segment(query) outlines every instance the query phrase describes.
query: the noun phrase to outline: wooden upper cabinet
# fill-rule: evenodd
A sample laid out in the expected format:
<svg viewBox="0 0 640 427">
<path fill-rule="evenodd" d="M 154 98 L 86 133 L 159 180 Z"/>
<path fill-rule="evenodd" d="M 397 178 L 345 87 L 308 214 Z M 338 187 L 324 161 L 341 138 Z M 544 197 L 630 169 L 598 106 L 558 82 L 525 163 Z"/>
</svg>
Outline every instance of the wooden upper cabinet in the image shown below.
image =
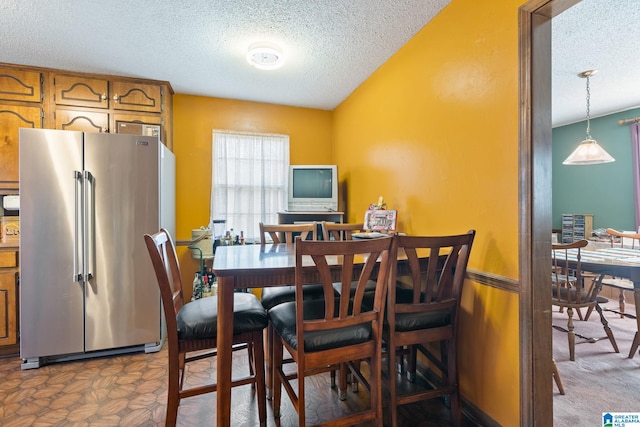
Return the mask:
<svg viewBox="0 0 640 427">
<path fill-rule="evenodd" d="M 32 71 L 25 71 L 17 69 L 4 68 L 0 67 L 0 100 L 23 101 L 40 103 L 42 98 L 42 81 L 40 72 Z"/>
<path fill-rule="evenodd" d="M 56 105 L 64 105 L 84 107 L 103 108 L 109 108 L 109 85 L 107 80 L 94 79 L 76 76 L 57 74 L 53 78 L 54 86 L 54 101 Z"/>
<path fill-rule="evenodd" d="M 121 110 L 142 111 L 160 113 L 162 110 L 162 98 L 161 87 L 158 85 L 144 84 L 132 82 L 118 81 L 113 81 L 111 91 L 114 110 Z"/>
<path fill-rule="evenodd" d="M 92 132 L 141 134 L 146 135 L 157 135 L 169 149 L 173 149 L 172 133 L 172 90 L 169 82 L 103 74 L 96 74 L 35 67 L 0 62 L 0 194 L 12 194 L 19 191 L 19 128 L 42 128 Z"/>
<path fill-rule="evenodd" d="M 62 109 L 55 110 L 55 128 L 61 130 L 67 130 L 87 132 L 94 132 L 105 133 L 109 132 L 109 114 L 105 112 L 97 112 L 81 111 Z"/>
<path fill-rule="evenodd" d="M 38 106 L 30 106 L 4 105 L 0 104 L 0 184 L 5 183 L 12 183 L 16 186 L 19 179 L 19 128 L 42 128 L 42 109 Z"/>
</svg>

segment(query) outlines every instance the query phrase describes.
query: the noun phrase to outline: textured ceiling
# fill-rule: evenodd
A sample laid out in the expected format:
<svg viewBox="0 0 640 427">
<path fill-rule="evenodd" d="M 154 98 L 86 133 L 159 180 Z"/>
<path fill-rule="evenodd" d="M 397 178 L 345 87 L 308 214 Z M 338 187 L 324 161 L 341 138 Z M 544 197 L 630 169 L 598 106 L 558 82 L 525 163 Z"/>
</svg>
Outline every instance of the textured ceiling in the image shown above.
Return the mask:
<svg viewBox="0 0 640 427">
<path fill-rule="evenodd" d="M 373 72 L 448 4 L 449 0 L 196 0 L 177 2 L 173 0 L 0 0 L 0 62 L 4 62 L 88 72 L 130 76 L 169 81 L 176 93 L 228 98 L 332 110 Z M 600 72 L 591 79 L 591 117 L 640 106 L 640 81 L 635 74 L 640 68 L 640 6 L 639 0 L 584 0 L 552 20 L 552 60 L 552 120 L 555 126 L 582 120 L 586 117 L 585 81 L 576 75 L 589 68 Z M 285 65 L 277 71 L 260 71 L 248 66 L 244 58 L 247 47 L 255 41 L 277 42 L 288 56 Z"/>
<path fill-rule="evenodd" d="M 141 77 L 169 81 L 176 93 L 210 96 L 325 109 L 333 109 L 441 10 L 450 0 L 193 0 L 187 1 L 161 0 L 1 0 L 0 5 L 0 61 L 5 62 L 89 72 Z M 259 41 L 275 42 L 281 46 L 287 58 L 284 66 L 277 71 L 260 71 L 249 66 L 245 59 L 248 46 Z"/>
<path fill-rule="evenodd" d="M 577 76 L 584 71 L 594 69 L 598 70 L 597 74 L 590 78 L 590 116 L 596 117 L 640 106 L 640 79 L 637 74 L 640 70 L 640 0 L 584 0 L 552 19 L 552 114 L 554 126 L 580 121 L 586 119 L 586 80 Z"/>
</svg>

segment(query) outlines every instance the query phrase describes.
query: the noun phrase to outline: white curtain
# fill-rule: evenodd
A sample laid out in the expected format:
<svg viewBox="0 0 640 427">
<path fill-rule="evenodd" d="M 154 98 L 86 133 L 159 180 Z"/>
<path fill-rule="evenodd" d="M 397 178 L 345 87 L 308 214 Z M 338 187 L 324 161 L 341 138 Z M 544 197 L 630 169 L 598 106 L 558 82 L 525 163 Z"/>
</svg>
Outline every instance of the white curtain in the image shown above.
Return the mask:
<svg viewBox="0 0 640 427">
<path fill-rule="evenodd" d="M 210 223 L 217 219 L 226 219 L 226 230 L 233 229 L 238 236 L 242 230 L 246 239 L 250 241 L 259 239 L 259 222 L 273 224 L 277 223 L 277 212 L 286 209 L 287 203 L 289 156 L 289 135 L 283 135 L 244 133 L 213 130 L 211 211 Z"/>
</svg>

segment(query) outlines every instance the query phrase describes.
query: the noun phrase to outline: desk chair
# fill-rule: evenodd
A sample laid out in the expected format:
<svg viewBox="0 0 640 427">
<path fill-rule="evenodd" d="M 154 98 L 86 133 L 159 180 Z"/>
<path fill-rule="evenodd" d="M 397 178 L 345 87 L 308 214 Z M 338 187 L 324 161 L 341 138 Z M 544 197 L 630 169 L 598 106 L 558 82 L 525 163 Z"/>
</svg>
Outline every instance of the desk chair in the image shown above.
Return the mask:
<svg viewBox="0 0 640 427">
<path fill-rule="evenodd" d="M 387 301 L 387 319 L 385 323 L 383 336 L 388 348 L 389 388 L 392 426 L 397 426 L 397 406 L 449 395 L 452 425 L 460 426 L 462 422 L 462 413 L 459 393 L 456 348 L 459 306 L 469 257 L 476 230 L 471 230 L 465 234 L 446 236 L 394 236 L 394 244 L 398 253 L 404 252 L 407 257 L 408 273 L 398 277 L 396 261 L 393 266 L 390 283 L 396 286 L 389 287 Z M 417 382 L 417 352 L 424 355 L 437 369 L 442 374 L 425 376 L 428 387 L 417 387 L 409 393 L 399 394 L 397 386 L 396 356 L 407 353 L 407 379 L 411 382 Z M 419 259 L 419 253 L 429 254 L 428 258 Z"/>
<path fill-rule="evenodd" d="M 583 239 L 578 241 L 566 244 L 552 244 L 553 262 L 551 283 L 552 299 L 552 304 L 561 308 L 566 308 L 568 319 L 567 326 L 570 361 L 575 361 L 575 337 L 573 319 L 573 310 L 584 308 L 590 310 L 594 309 L 599 313 L 600 319 L 606 334 L 616 353 L 620 353 L 617 344 L 597 298 L 602 286 L 603 274 L 583 274 L 581 266 L 581 249 L 588 245 L 588 241 Z M 574 269 L 570 263 L 574 258 L 576 263 Z"/>
<path fill-rule="evenodd" d="M 624 291 L 634 291 L 634 286 L 631 280 L 609 276 L 604 277 L 601 285 L 617 289 L 619 292 L 618 298 L 619 302 L 619 314 L 621 318 L 627 317 L 635 318 L 635 316 L 630 314 L 625 314 L 625 298 Z M 606 231 L 610 238 L 611 247 L 624 247 L 625 240 L 630 241 L 632 249 L 636 248 L 640 249 L 640 234 L 636 233 L 623 233 L 611 228 L 607 228 Z"/>
<path fill-rule="evenodd" d="M 298 425 L 305 426 L 305 378 L 341 366 L 347 366 L 351 372 L 369 392 L 370 402 L 368 409 L 331 421 L 328 425 L 355 425 L 371 421 L 376 425 L 382 426 L 381 370 L 382 321 L 391 260 L 396 258 L 392 251 L 392 237 L 362 241 L 296 241 L 296 288 L 295 301 L 280 304 L 269 311 L 269 318 L 274 330 L 274 343 L 273 360 L 274 368 L 273 401 L 274 417 L 280 415 L 281 389 L 282 384 L 298 414 Z M 307 284 L 305 277 L 310 270 L 317 274 L 324 290 L 324 299 L 304 300 L 302 291 Z M 362 308 L 366 283 L 372 278 L 377 266 L 378 271 L 372 309 Z M 350 287 L 354 276 L 359 282 L 353 298 L 346 291 L 336 298 L 333 286 L 338 276 L 344 288 Z M 285 373 L 283 366 L 283 351 L 285 347 L 297 365 L 295 373 Z M 365 379 L 355 361 L 365 360 L 369 363 L 370 378 Z M 338 266 L 331 262 L 337 257 L 343 261 Z"/>
<path fill-rule="evenodd" d="M 217 384 L 210 384 L 184 389 L 184 377 L 187 363 L 216 355 L 217 341 L 217 316 L 218 302 L 217 297 L 208 297 L 185 303 L 178 261 L 171 237 L 164 228 L 157 233 L 144 235 L 145 240 L 158 282 L 166 322 L 168 346 L 168 383 L 167 404 L 165 426 L 176 426 L 178 407 L 181 399 L 217 391 Z M 251 366 L 249 375 L 232 381 L 232 387 L 249 384 L 256 387 L 260 426 L 266 426 L 266 399 L 264 369 L 263 333 L 267 325 L 267 313 L 255 295 L 248 293 L 234 293 L 234 334 L 233 338 L 234 350 L 250 348 L 249 362 Z"/>
</svg>

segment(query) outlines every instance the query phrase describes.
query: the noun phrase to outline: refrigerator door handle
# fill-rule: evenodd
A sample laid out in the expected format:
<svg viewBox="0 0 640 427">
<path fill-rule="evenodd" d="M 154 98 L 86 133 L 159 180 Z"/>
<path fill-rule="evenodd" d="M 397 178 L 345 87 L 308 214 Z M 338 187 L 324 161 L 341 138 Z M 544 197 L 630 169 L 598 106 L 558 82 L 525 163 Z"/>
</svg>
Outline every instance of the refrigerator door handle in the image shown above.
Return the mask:
<svg viewBox="0 0 640 427">
<path fill-rule="evenodd" d="M 82 262 L 80 260 L 82 232 L 82 173 L 79 171 L 74 171 L 74 203 L 75 208 L 74 219 L 74 242 L 73 265 L 73 281 L 78 282 L 83 280 L 83 274 L 81 267 Z"/>
<path fill-rule="evenodd" d="M 88 282 L 94 277 L 93 274 L 95 263 L 95 195 L 94 176 L 87 170 L 83 171 L 84 179 L 84 201 L 84 245 L 85 249 L 84 270 L 84 281 Z"/>
</svg>

